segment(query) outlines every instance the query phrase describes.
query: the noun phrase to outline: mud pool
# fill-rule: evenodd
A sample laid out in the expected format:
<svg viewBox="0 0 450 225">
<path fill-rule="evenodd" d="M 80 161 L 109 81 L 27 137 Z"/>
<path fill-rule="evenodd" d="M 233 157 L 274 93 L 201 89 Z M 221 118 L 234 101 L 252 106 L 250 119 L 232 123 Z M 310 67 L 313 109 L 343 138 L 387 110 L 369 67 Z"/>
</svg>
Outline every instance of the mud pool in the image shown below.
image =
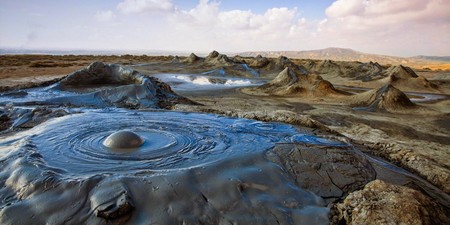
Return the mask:
<svg viewBox="0 0 450 225">
<path fill-rule="evenodd" d="M 328 211 L 323 200 L 319 196 L 295 186 L 290 178 L 281 168 L 264 157 L 265 152 L 279 143 L 318 143 L 314 136 L 304 134 L 300 135 L 297 129 L 289 125 L 231 118 L 207 114 L 160 111 L 142 112 L 125 110 L 101 111 L 87 111 L 87 112 L 54 119 L 25 131 L 1 139 L 0 147 L 3 176 L 7 176 L 1 196 L 10 195 L 7 199 L 2 198 L 0 216 L 2 224 L 13 224 L 19 222 L 30 221 L 31 217 L 18 216 L 18 210 L 27 212 L 31 215 L 41 214 L 43 219 L 57 215 L 66 215 L 67 209 L 63 205 L 70 205 L 71 201 L 56 203 L 57 196 L 43 201 L 43 196 L 52 195 L 49 193 L 63 191 L 67 193 L 78 192 L 75 196 L 86 195 L 80 199 L 85 199 L 90 196 L 90 204 L 82 203 L 85 208 L 69 212 L 76 214 L 73 218 L 83 218 L 83 210 L 95 212 L 96 216 L 89 216 L 88 221 L 99 221 L 101 217 L 113 219 L 116 211 L 123 211 L 132 205 L 136 212 L 130 219 L 129 224 L 145 224 L 158 218 L 167 223 L 176 222 L 176 215 L 186 221 L 191 213 L 191 204 L 197 205 L 196 201 L 200 201 L 198 207 L 203 208 L 200 212 L 206 214 L 208 223 L 216 223 L 220 215 L 230 218 L 225 221 L 264 223 L 277 220 L 292 220 L 302 223 L 326 224 Z M 145 139 L 145 143 L 135 151 L 124 154 L 113 153 L 102 144 L 106 137 L 121 128 L 132 131 Z M 158 204 L 175 207 L 171 213 L 166 212 L 150 216 L 144 214 L 146 208 L 159 208 L 153 204 L 156 191 L 160 191 Z M 208 208 L 212 205 L 215 210 L 224 207 L 234 213 L 227 216 Z M 111 191 L 110 196 L 104 197 L 98 186 L 106 182 L 106 191 Z M 103 204 L 112 205 L 117 208 L 99 211 Z M 115 199 L 123 201 L 123 205 L 109 203 L 111 196 Z M 48 213 L 46 210 L 53 204 L 64 204 Z M 176 200 L 169 196 L 178 192 L 185 193 Z M 26 192 L 19 196 L 12 193 L 18 188 Z M 241 189 L 249 189 L 248 197 L 244 197 Z M 33 204 L 42 205 L 39 209 L 34 209 Z M 232 207 L 243 204 L 238 210 Z M 83 187 L 89 183 L 96 183 L 88 187 Z M 267 210 L 275 214 L 265 215 Z M 43 186 L 52 186 L 49 190 Z M 286 199 L 291 202 L 287 206 Z M 192 199 L 196 196 L 200 199 Z M 252 208 L 257 206 L 258 210 Z"/>
<path fill-rule="evenodd" d="M 240 156 L 250 153 L 262 152 L 271 148 L 277 143 L 282 143 L 286 142 L 325 145 L 340 145 L 341 143 L 328 141 L 311 135 L 301 134 L 293 127 L 289 125 L 273 123 L 266 123 L 257 121 L 224 117 L 209 114 L 187 113 L 168 111 L 140 112 L 114 110 L 110 112 L 89 112 L 57 118 L 39 126 L 6 139 L 6 143 L 10 143 L 14 140 L 28 139 L 35 147 L 49 166 L 64 170 L 66 174 L 83 176 L 101 173 L 114 173 L 129 174 L 141 171 L 177 170 L 202 166 L 236 156 Z M 144 143 L 128 154 L 115 153 L 103 144 L 109 135 L 120 130 L 126 130 L 134 132 L 144 139 Z M 0 146 L 9 146 L 3 141 Z"/>
</svg>

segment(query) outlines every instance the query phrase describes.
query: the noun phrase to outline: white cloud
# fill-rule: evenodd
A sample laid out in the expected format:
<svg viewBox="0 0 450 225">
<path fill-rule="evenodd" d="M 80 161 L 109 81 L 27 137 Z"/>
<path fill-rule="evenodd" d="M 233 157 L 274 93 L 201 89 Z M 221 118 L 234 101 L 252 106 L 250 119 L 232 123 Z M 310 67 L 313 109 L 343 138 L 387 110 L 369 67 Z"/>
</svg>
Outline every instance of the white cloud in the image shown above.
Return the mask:
<svg viewBox="0 0 450 225">
<path fill-rule="evenodd" d="M 357 0 L 338 0 L 331 4 L 332 5 L 326 9 L 326 12 L 327 16 L 332 17 L 342 17 L 361 13 L 364 9 L 367 4 L 367 1 Z"/>
<path fill-rule="evenodd" d="M 390 54 L 407 55 L 430 52 L 436 52 L 433 54 L 448 54 L 450 51 L 450 29 L 449 25 L 450 17 L 450 0 L 340 0 L 336 0 L 333 4 L 326 9 L 327 19 L 318 25 L 318 35 L 325 42 L 329 42 L 334 46 L 347 46 L 358 50 L 386 54 Z"/>
<path fill-rule="evenodd" d="M 171 0 L 123 0 L 125 1 L 121 2 L 117 5 L 117 9 L 122 12 L 126 14 L 135 13 L 151 12 L 168 11 L 172 11 L 175 9 L 173 4 Z"/>
<path fill-rule="evenodd" d="M 215 1 L 201 0 L 195 8 L 185 11 L 180 10 L 175 12 L 172 17 L 172 25 L 178 32 L 188 34 L 187 36 L 197 40 L 204 39 L 209 39 L 204 43 L 227 43 L 223 46 L 233 50 L 246 49 L 251 46 L 269 47 L 268 42 L 279 41 L 282 43 L 284 39 L 291 34 L 305 27 L 306 18 L 297 19 L 297 8 L 290 9 L 288 8 L 273 8 L 267 9 L 265 13 L 261 14 L 254 13 L 250 10 L 239 10 L 221 11 L 219 3 Z"/>
<path fill-rule="evenodd" d="M 326 9 L 326 15 L 331 19 L 342 21 L 353 26 L 349 27 L 360 26 L 383 26 L 392 24 L 411 23 L 427 23 L 430 19 L 435 21 L 439 20 L 448 22 L 450 18 L 450 14 L 448 10 L 450 7 L 450 0 L 376 0 L 336 0 L 331 6 Z"/>
<path fill-rule="evenodd" d="M 103 22 L 108 22 L 114 20 L 116 16 L 115 15 L 111 10 L 107 10 L 109 11 L 97 11 L 95 15 L 95 17 L 98 21 Z"/>
</svg>

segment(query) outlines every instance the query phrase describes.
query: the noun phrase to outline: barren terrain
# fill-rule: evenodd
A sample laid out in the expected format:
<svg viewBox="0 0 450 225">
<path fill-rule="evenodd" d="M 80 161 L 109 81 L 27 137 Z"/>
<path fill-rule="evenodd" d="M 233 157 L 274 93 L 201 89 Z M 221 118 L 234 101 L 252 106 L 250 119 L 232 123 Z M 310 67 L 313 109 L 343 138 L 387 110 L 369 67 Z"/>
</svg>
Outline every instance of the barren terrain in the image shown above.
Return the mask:
<svg viewBox="0 0 450 225">
<path fill-rule="evenodd" d="M 135 56 L 52 56 L 34 55 L 0 56 L 0 89 L 3 95 L 13 93 L 21 88 L 40 86 L 55 82 L 70 73 L 83 68 L 95 61 L 122 64 L 134 69 L 147 76 L 170 74 L 201 74 L 213 77 L 231 77 L 259 79 L 268 82 L 262 86 L 237 88 L 216 91 L 212 90 L 194 91 L 178 90 L 172 86 L 176 93 L 195 102 L 183 101 L 167 107 L 178 111 L 203 112 L 264 121 L 281 122 L 293 125 L 317 135 L 334 137 L 349 143 L 358 148 L 379 166 L 376 177 L 368 176 L 359 181 L 360 185 L 350 190 L 342 188 L 340 197 L 334 196 L 329 202 L 331 223 L 361 224 L 361 218 L 357 211 L 353 211 L 353 218 L 349 212 L 362 205 L 369 208 L 366 202 L 360 202 L 363 196 L 381 190 L 386 191 L 386 197 L 370 197 L 371 204 L 387 211 L 395 209 L 382 208 L 383 204 L 394 204 L 386 199 L 416 196 L 426 210 L 436 207 L 440 209 L 429 213 L 436 216 L 436 221 L 447 222 L 450 210 L 449 200 L 450 188 L 450 71 L 444 70 L 439 66 L 429 66 L 424 70 L 413 70 L 408 67 L 366 64 L 357 62 L 338 62 L 326 60 L 292 60 L 282 57 L 276 59 L 243 57 L 230 58 L 213 51 L 208 57 L 202 58 L 192 55 L 188 57 L 167 56 L 163 57 Z M 389 171 L 375 162 L 380 159 L 398 166 L 411 174 L 402 178 L 394 173 L 405 174 L 395 169 Z M 423 98 L 424 94 L 431 94 L 439 97 L 423 102 L 414 100 L 408 92 L 415 92 L 418 99 Z M 283 156 L 283 150 L 276 149 L 272 151 L 281 158 L 282 163 L 288 164 L 287 156 Z M 373 225 L 383 217 L 377 214 L 372 214 Z M 391 184 L 385 184 L 381 181 L 374 181 L 363 188 L 364 184 L 376 178 L 383 180 Z M 391 212 L 393 217 L 402 215 L 404 211 Z M 310 189 L 321 197 L 326 196 L 319 190 Z M 410 176 L 415 176 L 423 182 L 411 181 Z M 310 151 L 306 147 L 301 150 L 305 154 Z M 259 186 L 251 186 L 250 189 L 257 190 Z M 382 204 L 375 201 L 388 201 Z M 1 127 L 7 128 L 6 122 Z M 404 219 L 408 222 L 416 221 Z"/>
</svg>

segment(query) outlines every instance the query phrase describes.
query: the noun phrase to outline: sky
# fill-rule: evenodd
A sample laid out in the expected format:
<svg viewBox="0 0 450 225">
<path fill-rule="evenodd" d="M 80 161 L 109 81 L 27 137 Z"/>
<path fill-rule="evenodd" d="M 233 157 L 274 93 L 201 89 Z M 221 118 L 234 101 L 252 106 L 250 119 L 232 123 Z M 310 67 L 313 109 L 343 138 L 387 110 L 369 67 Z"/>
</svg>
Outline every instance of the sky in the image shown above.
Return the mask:
<svg viewBox="0 0 450 225">
<path fill-rule="evenodd" d="M 58 0 L 0 0 L 0 48 L 38 49 L 47 50 L 124 50 L 143 51 L 208 52 L 215 50 L 222 52 L 265 51 L 295 51 L 321 49 L 329 47 L 342 47 L 370 53 L 400 56 L 431 55 L 450 55 L 450 0 L 220 0 Z"/>
</svg>

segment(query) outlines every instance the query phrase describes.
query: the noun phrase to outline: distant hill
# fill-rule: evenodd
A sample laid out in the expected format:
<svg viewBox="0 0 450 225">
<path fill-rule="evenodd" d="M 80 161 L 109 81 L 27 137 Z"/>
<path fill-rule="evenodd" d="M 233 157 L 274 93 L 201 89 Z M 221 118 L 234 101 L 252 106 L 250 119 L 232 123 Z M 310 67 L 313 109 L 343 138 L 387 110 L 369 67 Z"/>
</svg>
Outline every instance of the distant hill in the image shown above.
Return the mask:
<svg viewBox="0 0 450 225">
<path fill-rule="evenodd" d="M 404 57 L 400 57 L 365 53 L 346 48 L 326 48 L 326 49 L 303 51 L 266 51 L 244 52 L 237 54 L 241 56 L 255 56 L 259 55 L 267 57 L 275 58 L 280 56 L 284 56 L 295 59 L 313 59 L 322 60 L 345 61 L 373 62 L 377 62 L 381 64 L 404 65 L 419 68 L 425 67 L 431 64 L 442 64 L 450 62 L 450 56 L 426 56 Z"/>
</svg>

